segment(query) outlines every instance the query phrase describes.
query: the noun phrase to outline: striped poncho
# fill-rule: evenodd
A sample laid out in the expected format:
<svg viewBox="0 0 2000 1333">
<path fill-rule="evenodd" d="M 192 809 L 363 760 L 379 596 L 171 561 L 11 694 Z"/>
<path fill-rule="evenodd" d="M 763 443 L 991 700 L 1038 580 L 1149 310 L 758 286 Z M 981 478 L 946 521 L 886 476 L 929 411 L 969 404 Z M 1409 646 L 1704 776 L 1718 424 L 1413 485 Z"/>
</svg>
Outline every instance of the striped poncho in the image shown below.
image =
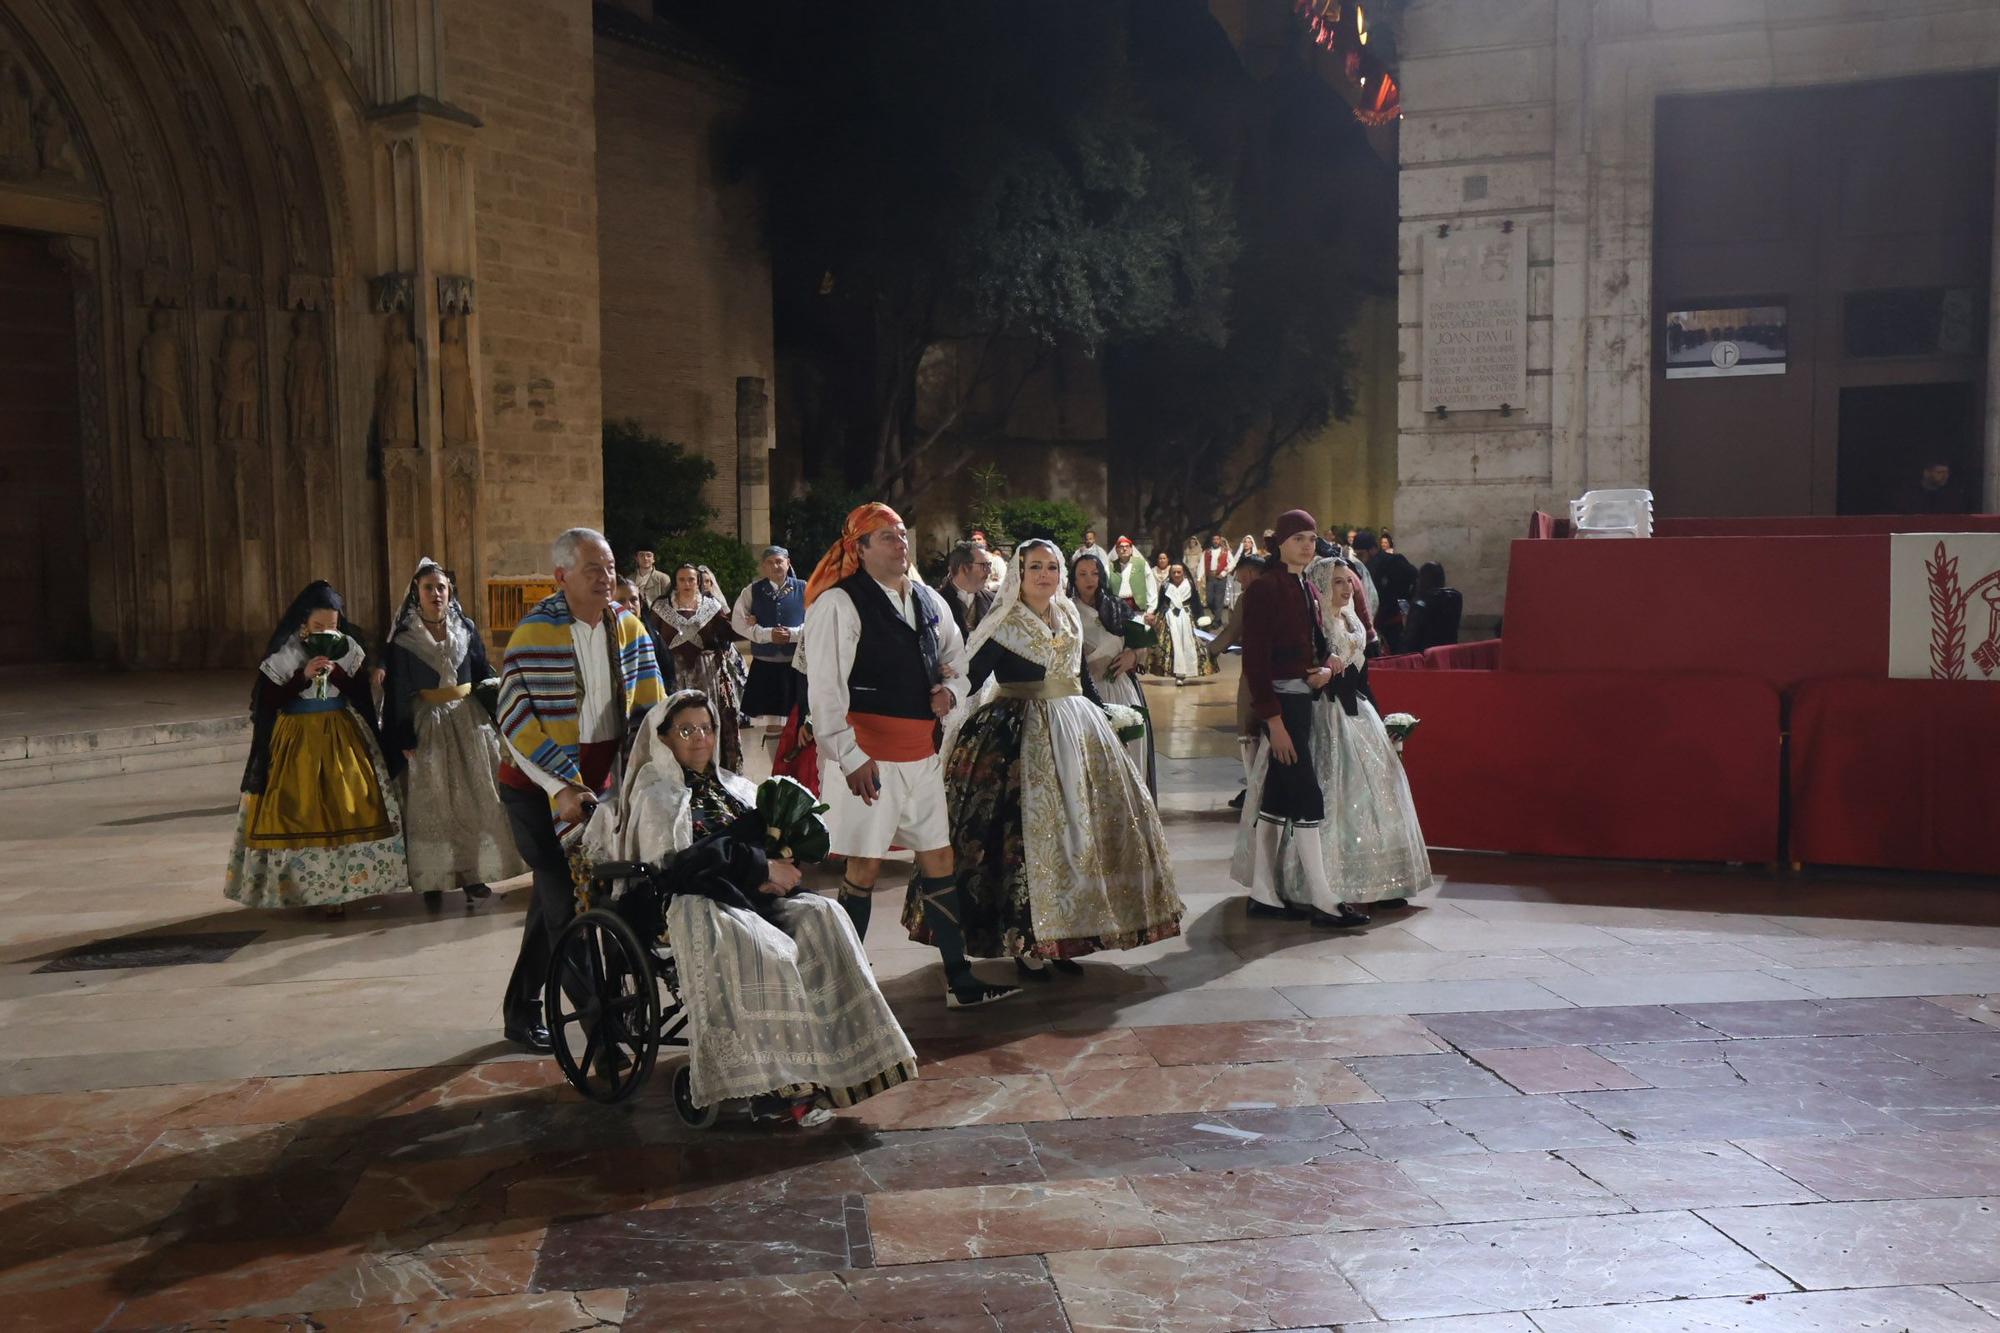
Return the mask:
<svg viewBox="0 0 2000 1333">
<path fill-rule="evenodd" d="M 547 773 L 571 783 L 583 782 L 579 762 L 579 678 L 571 629 L 573 621 L 565 594 L 559 591 L 536 604 L 514 628 L 507 645 L 500 674 L 498 728 L 514 748 Z M 616 657 L 610 674 L 620 693 L 620 710 L 629 732 L 643 714 L 666 696 L 649 636 L 638 616 L 614 604 L 606 613 L 616 618 Z"/>
</svg>

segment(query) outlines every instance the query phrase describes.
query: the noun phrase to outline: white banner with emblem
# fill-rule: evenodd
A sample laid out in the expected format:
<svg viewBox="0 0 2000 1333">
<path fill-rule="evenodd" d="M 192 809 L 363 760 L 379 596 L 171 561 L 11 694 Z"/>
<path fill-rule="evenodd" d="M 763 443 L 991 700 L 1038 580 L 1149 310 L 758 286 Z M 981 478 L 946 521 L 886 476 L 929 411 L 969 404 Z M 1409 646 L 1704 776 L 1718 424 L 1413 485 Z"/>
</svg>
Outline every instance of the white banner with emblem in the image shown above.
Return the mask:
<svg viewBox="0 0 2000 1333">
<path fill-rule="evenodd" d="M 2000 533 L 1897 534 L 1891 537 L 1890 641 L 1889 672 L 1890 677 L 1984 681 L 2000 681 Z"/>
</svg>

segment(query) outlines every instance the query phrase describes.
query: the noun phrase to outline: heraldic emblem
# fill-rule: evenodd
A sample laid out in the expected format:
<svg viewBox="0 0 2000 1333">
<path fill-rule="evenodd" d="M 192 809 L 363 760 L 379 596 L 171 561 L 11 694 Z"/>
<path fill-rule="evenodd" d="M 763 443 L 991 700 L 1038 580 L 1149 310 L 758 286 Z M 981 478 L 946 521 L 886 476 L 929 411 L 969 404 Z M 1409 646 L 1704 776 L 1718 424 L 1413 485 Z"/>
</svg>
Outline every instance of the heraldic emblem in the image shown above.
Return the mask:
<svg viewBox="0 0 2000 1333">
<path fill-rule="evenodd" d="M 1986 680 L 2000 673 L 2000 567 L 1990 570 L 1962 589 L 1958 557 L 1947 554 L 1946 546 L 1941 540 L 1924 566 L 1927 574 L 1932 627 L 1930 654 L 1932 679 L 1967 680 L 1967 633 L 1984 631 L 1984 637 L 1971 652 L 1972 663 Z"/>
</svg>

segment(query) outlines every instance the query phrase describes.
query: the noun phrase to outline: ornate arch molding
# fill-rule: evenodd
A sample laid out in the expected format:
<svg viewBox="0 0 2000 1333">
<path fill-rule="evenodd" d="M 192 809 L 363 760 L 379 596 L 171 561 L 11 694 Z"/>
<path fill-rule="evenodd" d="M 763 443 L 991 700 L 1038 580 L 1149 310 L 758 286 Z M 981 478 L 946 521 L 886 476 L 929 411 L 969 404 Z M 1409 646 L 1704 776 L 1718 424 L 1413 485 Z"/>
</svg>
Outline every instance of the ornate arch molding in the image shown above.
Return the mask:
<svg viewBox="0 0 2000 1333">
<path fill-rule="evenodd" d="M 340 130 L 359 121 L 342 60 L 302 0 L 23 0 L 0 14 L 0 222 L 69 237 L 62 252 L 78 282 L 79 378 L 86 411 L 85 471 L 94 528 L 90 543 L 95 637 L 106 657 L 130 665 L 236 665 L 254 653 L 278 608 L 310 577 L 328 577 L 364 597 L 356 612 L 377 619 L 367 597 L 380 583 L 370 548 L 379 504 L 365 479 L 365 431 L 343 427 L 366 414 L 368 372 L 342 377 L 355 320 L 367 326 L 346 183 L 367 154 Z"/>
</svg>

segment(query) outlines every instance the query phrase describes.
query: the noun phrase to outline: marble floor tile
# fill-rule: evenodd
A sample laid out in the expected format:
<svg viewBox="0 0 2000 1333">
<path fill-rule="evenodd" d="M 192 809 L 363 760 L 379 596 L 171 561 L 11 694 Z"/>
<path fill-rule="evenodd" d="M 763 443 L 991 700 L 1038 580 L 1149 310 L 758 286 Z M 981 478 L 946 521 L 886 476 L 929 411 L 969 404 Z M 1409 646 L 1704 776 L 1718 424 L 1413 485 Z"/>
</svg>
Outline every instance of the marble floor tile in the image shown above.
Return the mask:
<svg viewBox="0 0 2000 1333">
<path fill-rule="evenodd" d="M 865 1206 L 859 1195 L 774 1203 L 648 1210 L 565 1219 L 550 1224 L 534 1270 L 534 1286 L 540 1290 L 648 1286 L 671 1282 L 755 1277 L 871 1266 Z"/>
<path fill-rule="evenodd" d="M 1981 1029 L 1953 1033 L 1906 1036 L 1877 1040 L 1874 1044 L 1889 1054 L 1917 1064 L 1937 1075 L 1950 1079 L 2000 1079 L 2000 1030 Z"/>
<path fill-rule="evenodd" d="M 158 1086 L 0 1097 L 0 1143 L 77 1136 L 100 1131 L 134 1132 L 150 1124 L 198 1124 L 198 1107 L 212 1101 L 229 1099 L 244 1087 L 243 1080 L 218 1083 L 177 1083 Z"/>
<path fill-rule="evenodd" d="M 1146 970 L 1176 993 L 1242 988 L 1367 983 L 1379 980 L 1372 972 L 1365 970 L 1348 956 L 1328 955 L 1311 958 L 1247 958 L 1231 953 L 1190 953 L 1174 955 L 1148 964 Z"/>
<path fill-rule="evenodd" d="M 1608 976 L 1545 977 L 1539 983 L 1552 992 L 1578 1006 L 1657 1005 L 1705 1001 L 1734 1002 L 1785 1000 L 1815 993 L 1767 971 L 1732 971 L 1653 972 Z"/>
<path fill-rule="evenodd" d="M 1370 1153 L 1391 1160 L 1451 1154 L 1484 1153 L 1488 1151 L 1474 1136 L 1447 1123 L 1427 1105 L 1413 1101 L 1342 1106 L 1336 1111 Z"/>
<path fill-rule="evenodd" d="M 1068 1118 L 1070 1113 L 1049 1077 L 1041 1074 L 923 1079 L 905 1083 L 838 1113 L 838 1118 L 878 1129 L 914 1129 Z"/>
<path fill-rule="evenodd" d="M 1042 1008 L 1047 1024 L 1056 1030 L 1100 1030 L 1104 1027 L 1294 1019 L 1307 1015 L 1279 991 L 1266 987 L 1242 988 L 1146 994 L 1127 999 L 1108 998 L 1049 1003 Z"/>
<path fill-rule="evenodd" d="M 1853 1291 L 1784 1292 L 1749 1300 L 1737 1297 L 1538 1312 L 1534 1319 L 1542 1333 L 1990 1333 L 1995 1322 L 1968 1301 L 1941 1287 L 1895 1287 Z"/>
<path fill-rule="evenodd" d="M 1147 1208 L 1164 1242 L 1226 1241 L 1407 1225 L 1447 1220 L 1444 1208 L 1394 1164 L 1354 1155 L 1330 1162 L 1246 1171 L 1189 1173 L 1132 1177 L 1128 1183 Z"/>
<path fill-rule="evenodd" d="M 1368 1232 L 1342 1237 L 1335 1257 L 1341 1272 L 1378 1314 L 1390 1320 L 1695 1297 L 1752 1294 L 1788 1288 L 1783 1278 L 1690 1214 L 1673 1212 L 1580 1217 Z"/>
<path fill-rule="evenodd" d="M 920 1077 L 927 1079 L 1032 1074 L 1047 1074 L 1061 1078 L 1092 1070 L 1151 1067 L 1156 1063 L 1148 1048 L 1131 1029 L 1118 1028 L 1100 1032 L 1070 1033 L 1043 1032 L 929 1037 L 913 1042 L 919 1058 Z"/>
<path fill-rule="evenodd" d="M 622 1327 L 628 1333 L 769 1333 L 773 1330 L 836 1330 L 873 1333 L 929 1333 L 954 1327 L 939 1312 L 975 1311 L 979 1333 L 1070 1333 L 1061 1303 L 1042 1260 L 1027 1257 L 751 1278 L 725 1282 L 691 1282 L 642 1287 L 632 1293 Z"/>
<path fill-rule="evenodd" d="M 1405 933 L 1440 950 L 1473 953 L 1490 953 L 1496 950 L 1614 947 L 1622 942 L 1600 927 L 1563 920 L 1542 920 L 1505 923 L 1463 918 L 1416 921 L 1402 927 Z"/>
<path fill-rule="evenodd" d="M 1454 1316 L 1387 1323 L 1379 1322 L 1346 1323 L 1330 1329 L 1325 1333 L 1538 1333 L 1526 1315 L 1518 1313 Z"/>
<path fill-rule="evenodd" d="M 1041 1122 L 1024 1126 L 1036 1163 L 1049 1179 L 1234 1170 L 1345 1158 L 1364 1152 L 1362 1141 L 1332 1110 L 1322 1106 Z"/>
<path fill-rule="evenodd" d="M 1923 1066 L 1893 1053 L 1905 1041 L 1921 1038 L 1898 1038 L 1886 1044 L 1867 1037 L 1748 1038 L 1725 1043 L 1719 1053 L 1745 1082 L 1751 1084 L 1821 1083 L 1838 1088 L 1852 1083 L 1934 1079 L 1938 1076 Z"/>
<path fill-rule="evenodd" d="M 1995 1318 L 2000 1318 L 2000 1283 L 1969 1284 L 1965 1283 L 1953 1283 L 1948 1289 L 1968 1300 Z"/>
<path fill-rule="evenodd" d="M 1951 995 L 1926 997 L 1928 1001 L 1949 1011 L 1993 1027 L 2000 1027 L 2000 1006 L 1996 1006 L 1993 995 Z"/>
<path fill-rule="evenodd" d="M 1551 949 L 1549 953 L 1568 967 L 1597 977 L 1626 977 L 1654 973 L 1686 973 L 1718 970 L 1749 971 L 1774 966 L 1774 959 L 1743 945 L 1717 941 L 1698 944 L 1666 944 L 1650 947 L 1623 944 L 1608 948 Z"/>
<path fill-rule="evenodd" d="M 1831 997 L 1919 996 L 1964 991 L 1989 991 L 2000 989 L 2000 962 L 1928 964 L 1851 967 L 1805 967 L 1790 969 L 1784 974 L 1791 983 L 1815 994 Z"/>
<path fill-rule="evenodd" d="M 1753 1254 L 1807 1289 L 2000 1281 L 2000 1198 L 1987 1197 L 1808 1204 L 1791 1206 L 1703 1209 L 1699 1215 Z"/>
<path fill-rule="evenodd" d="M 1741 1140 L 1737 1146 L 1831 1201 L 1852 1201 L 2000 1195 L 2000 1132 L 1967 1132 L 1875 1134 L 1837 1138 L 1790 1137 Z"/>
<path fill-rule="evenodd" d="M 1520 1220 L 1627 1212 L 1630 1207 L 1610 1191 L 1562 1160 L 1543 1152 L 1499 1152 L 1476 1155 L 1463 1154 L 1398 1160 L 1396 1167 L 1409 1181 L 1436 1203 L 1446 1221 L 1458 1223 Z"/>
<path fill-rule="evenodd" d="M 194 1184 L 190 1181 L 138 1182 L 115 1177 L 107 1184 L 83 1184 L 44 1194 L 0 1196 L 0 1262 L 10 1268 L 69 1252 L 148 1236 L 177 1211 Z"/>
<path fill-rule="evenodd" d="M 1562 1098 L 1635 1143 L 1784 1136 L 1790 1134 L 1838 1135 L 1893 1132 L 1905 1122 L 1834 1090 L 1813 1085 L 1792 1086 L 1676 1089 L 1567 1094 Z"/>
<path fill-rule="evenodd" d="M 1555 1008 L 1542 1012 L 1439 1013 L 1425 1015 L 1423 1022 L 1434 1033 L 1460 1050 L 1498 1048 L 1695 1041 L 1714 1038 L 1717 1034 L 1693 1020 L 1664 1007 Z"/>
<path fill-rule="evenodd" d="M 1524 1094 L 1536 1094 L 1604 1090 L 1626 1090 L 1651 1086 L 1628 1070 L 1581 1046 L 1475 1049 L 1465 1053 Z"/>
<path fill-rule="evenodd" d="M 1934 1131 L 2000 1129 L 2000 1080 L 1985 1078 L 1944 1078 L 1934 1076 L 1888 1080 L 1865 1076 L 1844 1080 L 1840 1091 L 1854 1100 L 1874 1108 L 1915 1129 Z"/>
<path fill-rule="evenodd" d="M 1642 1213 L 1720 1206 L 1817 1202 L 1822 1196 L 1790 1175 L 1773 1168 L 1742 1147 L 1725 1143 L 1686 1142 L 1555 1149 L 1554 1153 Z M 1802 1141 L 1838 1145 L 1867 1142 L 1859 1138 Z"/>
<path fill-rule="evenodd" d="M 1417 1020 L 1402 1015 L 1364 1015 L 1326 1019 L 1157 1026 L 1133 1030 L 1138 1041 L 1159 1065 L 1246 1063 L 1281 1060 L 1334 1059 L 1359 1056 L 1428 1054 L 1444 1049 Z"/>
<path fill-rule="evenodd" d="M 1101 1249 L 1160 1244 L 1172 1238 L 1216 1239 L 1228 1233 L 1209 1233 L 1192 1237 L 1168 1237 L 1158 1208 L 1135 1192 L 1134 1183 L 1120 1177 L 1027 1184 L 901 1191 L 873 1196 L 867 1200 L 869 1230 L 879 1264 L 892 1265 L 1023 1255 L 1070 1249 Z M 1240 1176 L 1222 1173 L 1212 1176 L 1141 1177 L 1147 1181 L 1238 1180 Z M 1291 1226 L 1285 1235 L 1312 1228 Z"/>
<path fill-rule="evenodd" d="M 1335 1257 L 1355 1239 L 1349 1234 L 1049 1254 L 1047 1261 L 1074 1333 L 1249 1333 L 1254 1330 L 1297 1329 L 1373 1319 L 1373 1312 L 1336 1269 Z"/>
<path fill-rule="evenodd" d="M 1491 1097 L 1511 1094 L 1512 1089 L 1485 1069 L 1455 1052 L 1427 1055 L 1361 1057 L 1345 1062 L 1371 1088 L 1388 1101 L 1426 1101 L 1465 1097 Z"/>
<path fill-rule="evenodd" d="M 1377 1100 L 1377 1095 L 1342 1063 L 1331 1059 L 1234 1065 L 1184 1065 L 1161 1068 L 1083 1073 L 1056 1088 L 1073 1118 L 1334 1104 Z"/>
<path fill-rule="evenodd" d="M 597 1291 L 563 1291 L 345 1308 L 325 1308 L 232 1322 L 231 1328 L 310 1331 L 320 1333 L 400 1333 L 405 1330 L 472 1330 L 505 1329 L 509 1333 L 576 1333 L 619 1326 L 626 1313 L 629 1293 L 616 1289 Z"/>
<path fill-rule="evenodd" d="M 1389 982 L 1507 980 L 1579 975 L 1576 969 L 1563 960 L 1539 949 L 1519 949 L 1502 952 L 1390 951 L 1354 956 L 1354 961 L 1374 980 Z"/>
<path fill-rule="evenodd" d="M 1740 1086 L 1746 1081 L 1730 1062 L 1727 1052 L 1736 1042 L 1713 1040 L 1703 1041 L 1619 1043 L 1583 1048 L 1608 1060 L 1644 1085 L 1663 1089 Z"/>
<path fill-rule="evenodd" d="M 1914 998 L 1866 998 L 1709 1005 L 1676 1003 L 1674 1010 L 1728 1038 L 1846 1036 L 1965 1031 L 1968 1025 L 1948 1013 L 1941 1016 L 1936 1005 Z"/>
<path fill-rule="evenodd" d="M 1557 1098 L 1512 1096 L 1499 1098 L 1471 1098 L 1429 1102 L 1431 1111 L 1452 1128 L 1468 1134 L 1488 1152 L 1544 1151 L 1558 1148 L 1622 1143 L 1622 1138 L 1591 1116 Z"/>
<path fill-rule="evenodd" d="M 1388 982 L 1366 985 L 1280 988 L 1280 993 L 1311 1018 L 1366 1014 L 1420 1014 L 1569 1007 L 1569 1003 L 1528 980 L 1495 980 L 1491 981 L 1450 981 Z"/>
<path fill-rule="evenodd" d="M 20 1143 L 0 1144 L 0 1195 L 40 1193 L 59 1189 L 76 1182 L 110 1177 L 133 1162 L 153 1142 L 154 1134 L 145 1130 L 134 1133 L 107 1132 Z"/>
</svg>

